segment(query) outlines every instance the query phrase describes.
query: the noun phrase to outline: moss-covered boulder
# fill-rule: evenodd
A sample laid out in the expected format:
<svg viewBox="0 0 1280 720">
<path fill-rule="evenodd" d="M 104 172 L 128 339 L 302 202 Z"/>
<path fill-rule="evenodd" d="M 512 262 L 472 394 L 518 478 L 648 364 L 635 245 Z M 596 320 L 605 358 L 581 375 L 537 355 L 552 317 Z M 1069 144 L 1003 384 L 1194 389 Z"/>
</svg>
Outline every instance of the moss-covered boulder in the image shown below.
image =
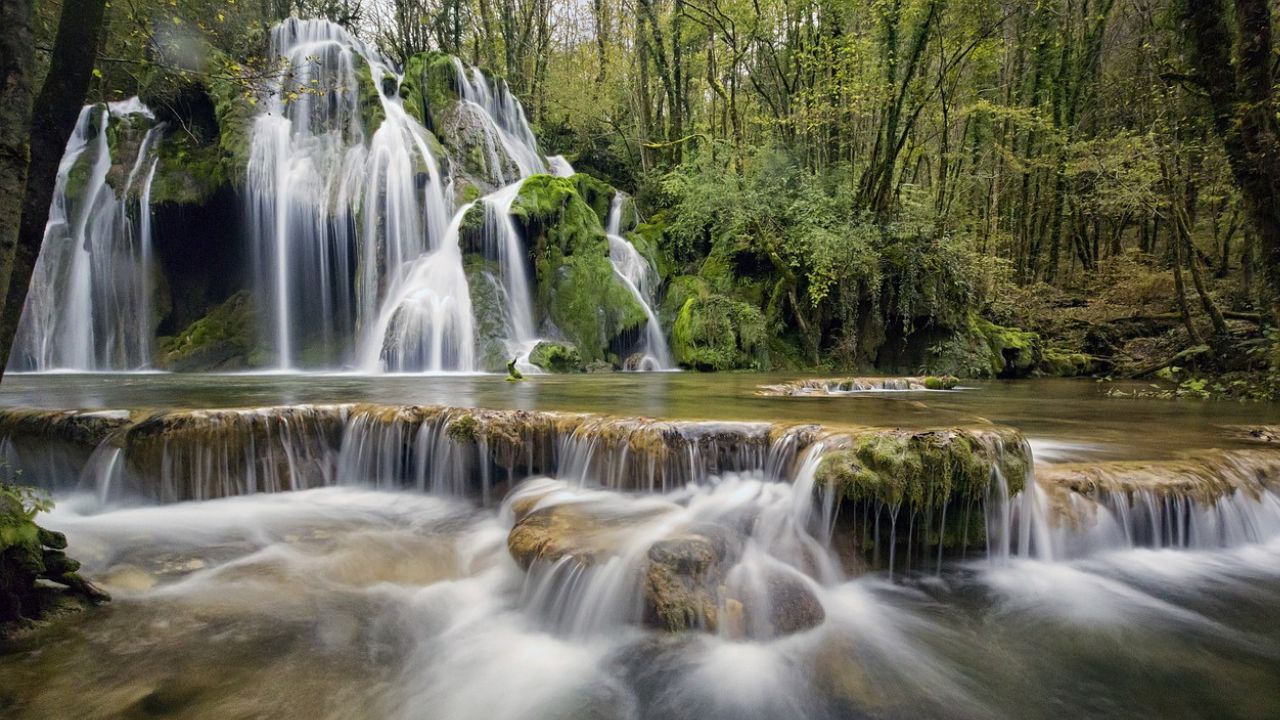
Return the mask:
<svg viewBox="0 0 1280 720">
<path fill-rule="evenodd" d="M 109 600 L 109 596 L 82 578 L 78 573 L 81 564 L 66 555 L 67 541 L 63 534 L 45 529 L 35 522 L 36 514 L 48 507 L 48 503 L 24 489 L 0 483 L 0 628 L 38 619 L 59 605 L 57 596 L 66 593 L 76 599 L 95 603 Z M 61 592 L 44 586 L 42 582 L 53 583 L 64 588 Z"/>
<path fill-rule="evenodd" d="M 685 367 L 703 371 L 713 371 L 746 368 L 767 369 L 765 321 L 757 307 L 722 295 L 709 295 L 704 297 L 692 297 L 685 301 L 672 327 L 673 349 L 676 362 Z"/>
<path fill-rule="evenodd" d="M 608 258 L 608 244 L 598 217 L 579 195 L 573 179 L 537 174 L 524 182 L 511 210 L 534 259 L 539 309 L 578 350 L 585 363 L 604 359 L 612 343 L 625 333 L 638 331 L 648 321 L 644 309 L 616 275 Z"/>
<path fill-rule="evenodd" d="M 971 313 L 965 325 L 949 338 L 931 348 L 925 363 L 926 371 L 932 374 L 949 374 L 964 377 L 990 377 L 1011 378 L 1028 377 L 1040 367 L 1043 355 L 1039 334 L 1032 332 L 998 325 Z"/>
<path fill-rule="evenodd" d="M 585 173 L 577 173 L 570 178 L 574 183 L 578 194 L 597 216 L 602 226 L 607 227 L 608 220 L 613 200 L 618 191 L 605 182 Z"/>
<path fill-rule="evenodd" d="M 254 312 L 251 294 L 247 291 L 240 291 L 177 335 L 164 341 L 161 345 L 157 365 L 162 368 L 179 371 L 229 370 L 249 367 L 252 362 L 251 354 L 255 345 Z"/>
<path fill-rule="evenodd" d="M 459 96 L 458 80 L 453 58 L 445 53 L 430 51 L 412 55 L 406 63 L 403 77 L 398 90 L 406 112 L 436 133 L 457 104 Z"/>
<path fill-rule="evenodd" d="M 1038 370 L 1042 374 L 1054 377 L 1077 377 L 1091 374 L 1095 368 L 1094 358 L 1088 354 L 1072 352 L 1056 349 L 1048 348 L 1044 350 Z"/>
<path fill-rule="evenodd" d="M 855 506 L 844 516 L 856 518 L 887 516 L 884 522 L 867 522 L 858 527 L 857 549 L 885 557 L 885 549 L 895 545 L 956 549 L 983 543 L 986 537 L 982 510 L 991 490 L 993 473 L 998 472 L 1009 495 L 1022 491 L 1032 464 L 1028 448 L 1018 432 L 1005 429 L 976 430 L 960 429 L 917 431 L 876 429 L 851 434 L 846 445 L 823 455 L 815 474 L 815 486 L 839 502 Z M 909 526 L 898 527 L 895 518 L 916 518 Z"/>
<path fill-rule="evenodd" d="M 576 347 L 571 344 L 551 341 L 542 341 L 537 344 L 529 354 L 528 358 L 529 362 L 545 371 L 553 373 L 575 373 L 584 371 L 584 366 L 581 356 Z"/>
</svg>

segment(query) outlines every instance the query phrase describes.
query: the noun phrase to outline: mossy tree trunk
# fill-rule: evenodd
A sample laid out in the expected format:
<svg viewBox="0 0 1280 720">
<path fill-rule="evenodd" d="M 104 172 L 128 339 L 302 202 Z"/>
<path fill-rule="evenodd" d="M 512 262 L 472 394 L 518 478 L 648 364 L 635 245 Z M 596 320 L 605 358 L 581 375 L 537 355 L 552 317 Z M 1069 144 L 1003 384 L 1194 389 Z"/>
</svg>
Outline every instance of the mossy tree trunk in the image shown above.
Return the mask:
<svg viewBox="0 0 1280 720">
<path fill-rule="evenodd" d="M 1268 302 L 1273 321 L 1280 318 L 1280 130 L 1277 126 L 1271 12 L 1268 0 L 1234 0 L 1234 12 L 1230 12 L 1224 0 L 1184 0 L 1183 15 L 1187 27 L 1197 79 L 1206 93 L 1212 107 L 1215 129 L 1223 141 L 1234 178 L 1240 190 L 1260 246 L 1263 270 L 1268 284 Z M 1234 19 L 1234 34 L 1228 23 Z"/>
<path fill-rule="evenodd" d="M 33 5 L 32 0 L 0 0 L 0 299 L 6 295 L 12 259 L 18 242 L 23 194 L 26 188 L 30 154 L 30 129 L 34 82 L 34 56 L 32 27 Z"/>
<path fill-rule="evenodd" d="M 30 155 L 16 241 L 11 254 L 0 258 L 0 276 L 8 280 L 0 315 L 0 374 L 6 366 L 26 298 L 31 277 L 41 246 L 54 189 L 58 166 L 68 138 L 72 133 L 91 81 L 103 22 L 105 0 L 64 0 L 48 72 L 40 92 L 32 106 L 29 134 Z M 7 11 L 12 0 L 2 0 Z M 6 26 L 2 31 L 7 34 L 12 29 Z"/>
</svg>

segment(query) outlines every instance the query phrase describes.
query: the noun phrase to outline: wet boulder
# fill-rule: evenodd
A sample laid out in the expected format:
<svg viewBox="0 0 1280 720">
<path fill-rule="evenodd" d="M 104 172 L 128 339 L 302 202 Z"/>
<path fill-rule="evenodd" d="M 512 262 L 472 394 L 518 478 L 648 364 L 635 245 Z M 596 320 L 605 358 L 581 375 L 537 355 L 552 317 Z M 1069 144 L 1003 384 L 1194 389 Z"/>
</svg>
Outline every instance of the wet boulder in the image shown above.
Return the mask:
<svg viewBox="0 0 1280 720">
<path fill-rule="evenodd" d="M 655 627 L 672 632 L 697 629 L 715 632 L 718 627 L 720 601 L 718 589 L 722 584 L 719 557 L 712 542 L 701 535 L 688 535 L 661 540 L 649 548 L 644 590 L 646 622 Z"/>
<path fill-rule="evenodd" d="M 240 291 L 175 336 L 162 342 L 157 365 L 162 368 L 177 371 L 200 371 L 242 369 L 250 366 L 256 341 L 252 298 L 248 291 Z"/>
<path fill-rule="evenodd" d="M 584 371 L 584 366 L 582 358 L 576 346 L 570 343 L 547 341 L 540 341 L 528 355 L 529 362 L 547 372 L 556 373 L 575 373 Z"/>
<path fill-rule="evenodd" d="M 535 175 L 524 182 L 511 210 L 513 220 L 528 244 L 536 272 L 537 304 L 543 319 L 558 330 L 565 340 L 575 345 L 585 363 L 604 359 L 610 347 L 624 334 L 640 331 L 648 320 L 645 310 L 615 273 L 609 260 L 608 241 L 596 212 L 582 199 L 572 178 Z"/>
</svg>

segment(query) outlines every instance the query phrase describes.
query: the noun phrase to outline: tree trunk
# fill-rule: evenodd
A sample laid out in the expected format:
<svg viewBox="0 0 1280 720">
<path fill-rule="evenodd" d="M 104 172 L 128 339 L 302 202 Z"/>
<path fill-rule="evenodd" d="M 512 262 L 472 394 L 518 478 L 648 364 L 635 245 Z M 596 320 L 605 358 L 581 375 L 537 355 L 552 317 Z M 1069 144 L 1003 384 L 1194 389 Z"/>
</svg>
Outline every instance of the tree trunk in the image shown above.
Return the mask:
<svg viewBox="0 0 1280 720">
<path fill-rule="evenodd" d="M 33 6 L 31 0 L 0 0 L 0 112 L 0 299 L 6 295 L 16 247 L 18 242 L 23 195 L 25 191 L 30 160 L 30 130 L 34 77 L 33 39 L 31 27 Z"/>
<path fill-rule="evenodd" d="M 26 298 L 34 266 L 40 250 L 54 189 L 59 162 L 85 99 L 91 79 L 101 32 L 105 0 L 65 0 L 46 78 L 32 109 L 30 132 L 30 161 L 24 195 L 17 244 L 7 271 L 9 282 L 0 317 L 0 375 L 6 367 Z"/>
<path fill-rule="evenodd" d="M 1267 287 L 1267 302 L 1273 320 L 1280 319 L 1280 133 L 1276 127 L 1272 72 L 1272 33 L 1269 3 L 1265 0 L 1235 0 L 1236 62 L 1232 57 L 1233 36 L 1227 23 L 1229 16 L 1223 0 L 1187 0 L 1183 10 L 1191 41 L 1193 61 L 1213 109 L 1215 129 L 1223 141 L 1230 165 L 1256 233 Z"/>
</svg>

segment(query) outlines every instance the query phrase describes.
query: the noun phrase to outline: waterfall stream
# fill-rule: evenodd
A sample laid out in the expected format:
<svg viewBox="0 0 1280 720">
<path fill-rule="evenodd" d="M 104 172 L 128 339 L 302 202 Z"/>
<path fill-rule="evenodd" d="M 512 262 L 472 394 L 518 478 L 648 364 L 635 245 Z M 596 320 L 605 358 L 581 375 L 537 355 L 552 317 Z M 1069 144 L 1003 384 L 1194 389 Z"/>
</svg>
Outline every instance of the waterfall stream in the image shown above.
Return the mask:
<svg viewBox="0 0 1280 720">
<path fill-rule="evenodd" d="M 150 366 L 153 329 L 151 187 L 157 162 L 151 155 L 155 139 L 163 129 L 136 99 L 126 102 L 83 107 L 60 164 L 41 254 L 37 261 L 11 361 L 16 369 L 38 371 L 61 370 L 140 370 Z M 112 177 L 113 165 L 123 161 L 112 158 L 109 137 L 112 132 L 128 133 L 111 127 L 114 122 L 130 127 L 148 124 L 123 182 Z"/>
<path fill-rule="evenodd" d="M 618 192 L 612 199 L 606 227 L 609 246 L 609 258 L 615 272 L 643 308 L 647 319 L 641 346 L 638 351 L 642 358 L 630 370 L 664 370 L 673 368 L 674 364 L 663 330 L 653 308 L 655 303 L 658 283 L 658 273 L 652 262 L 641 254 L 632 243 L 622 236 L 622 214 L 626 198 Z"/>
</svg>

